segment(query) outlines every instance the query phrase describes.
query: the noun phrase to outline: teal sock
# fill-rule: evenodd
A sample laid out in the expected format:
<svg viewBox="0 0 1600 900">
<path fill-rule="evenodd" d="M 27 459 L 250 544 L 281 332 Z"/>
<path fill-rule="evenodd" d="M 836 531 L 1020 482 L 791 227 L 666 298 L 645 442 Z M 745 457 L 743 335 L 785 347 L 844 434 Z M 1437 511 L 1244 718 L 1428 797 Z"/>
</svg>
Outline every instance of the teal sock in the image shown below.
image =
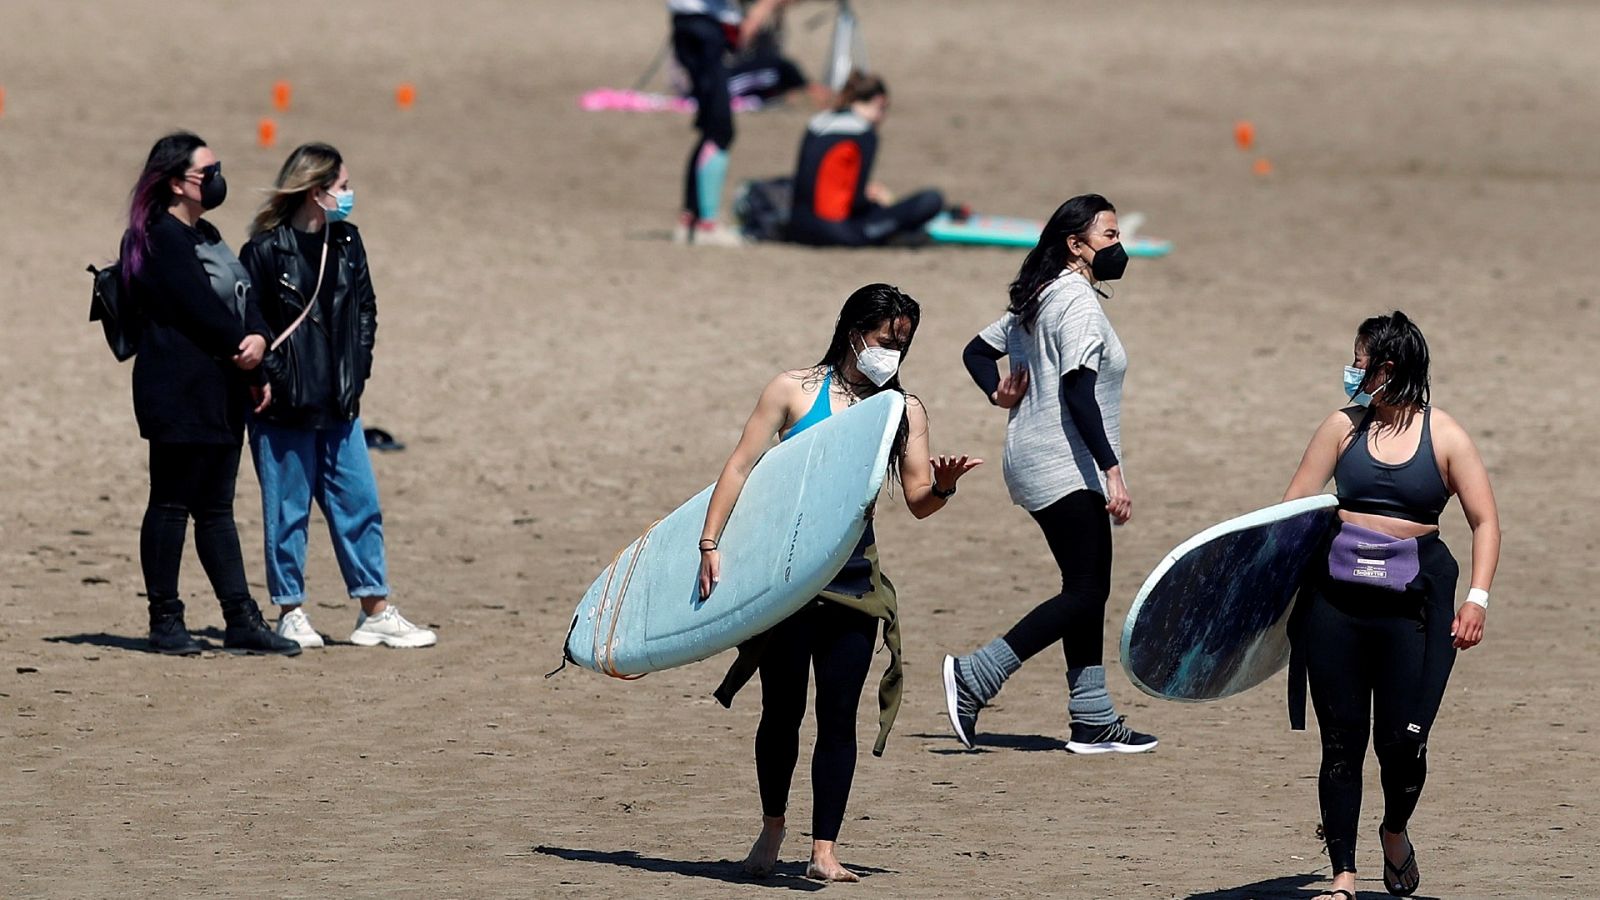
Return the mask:
<svg viewBox="0 0 1600 900">
<path fill-rule="evenodd" d="M 1103 666 L 1089 666 L 1078 668 L 1069 668 L 1067 674 L 1069 686 L 1069 717 L 1072 722 L 1094 726 L 1113 724 L 1118 719 L 1105 683 L 1105 670 Z"/>
<path fill-rule="evenodd" d="M 728 168 L 728 152 L 707 140 L 702 146 L 696 164 L 696 181 L 699 218 L 703 221 L 715 221 L 719 216 L 721 197 Z"/>
<path fill-rule="evenodd" d="M 1020 668 L 1021 661 L 1003 638 L 996 638 L 970 655 L 957 659 L 958 672 L 981 704 L 986 704 L 997 695 L 1007 678 Z"/>
</svg>

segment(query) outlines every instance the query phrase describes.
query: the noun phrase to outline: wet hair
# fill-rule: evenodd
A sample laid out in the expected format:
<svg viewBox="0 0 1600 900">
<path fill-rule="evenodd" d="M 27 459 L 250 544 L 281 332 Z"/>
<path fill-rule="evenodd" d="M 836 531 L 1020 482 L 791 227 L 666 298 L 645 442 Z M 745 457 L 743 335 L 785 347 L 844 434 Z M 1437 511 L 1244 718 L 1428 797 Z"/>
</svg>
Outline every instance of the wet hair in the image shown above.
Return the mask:
<svg viewBox="0 0 1600 900">
<path fill-rule="evenodd" d="M 175 131 L 157 140 L 150 150 L 142 171 L 130 195 L 128 226 L 122 240 L 120 257 L 124 282 L 128 285 L 142 271 L 150 253 L 149 230 L 152 224 L 174 204 L 168 182 L 171 178 L 183 178 L 197 149 L 207 146 L 205 141 L 191 131 Z"/>
<path fill-rule="evenodd" d="M 901 352 L 902 360 L 908 354 L 920 321 L 920 306 L 916 300 L 896 287 L 882 283 L 872 283 L 859 288 L 848 297 L 840 311 L 830 343 L 825 353 L 816 365 L 819 372 L 828 371 L 837 379 L 842 379 L 842 367 L 856 353 L 856 346 L 865 334 L 875 331 L 887 322 L 902 318 L 908 319 L 910 324 Z M 909 433 L 908 419 L 903 414 L 889 458 L 889 476 L 897 480 Z M 899 371 L 881 389 L 868 384 L 868 394 L 892 389 L 911 399 L 900 383 Z"/>
<path fill-rule="evenodd" d="M 275 229 L 289 220 L 312 190 L 329 188 L 337 181 L 343 162 L 340 152 L 328 143 L 313 142 L 302 145 L 293 150 L 281 167 L 267 199 L 252 221 L 249 234 L 253 236 Z"/>
<path fill-rule="evenodd" d="M 880 76 L 858 69 L 851 71 L 836 100 L 835 111 L 846 111 L 855 103 L 869 101 L 889 93 L 886 84 Z"/>
<path fill-rule="evenodd" d="M 1031 331 L 1041 305 L 1043 288 L 1058 277 L 1069 261 L 1067 238 L 1074 235 L 1083 238 L 1100 212 L 1116 212 L 1115 207 L 1103 196 L 1091 193 L 1074 197 L 1061 204 L 1046 223 L 1035 246 L 1027 254 L 1015 278 L 1009 286 L 1009 311 L 1016 316 L 1026 330 Z"/>
<path fill-rule="evenodd" d="M 1379 397 L 1385 405 L 1408 409 L 1425 407 L 1430 401 L 1429 357 L 1426 340 L 1417 325 L 1401 311 L 1397 310 L 1390 314 L 1368 318 L 1358 328 L 1357 341 L 1369 357 L 1361 390 L 1368 390 L 1368 384 L 1381 366 L 1388 363 L 1392 367 L 1388 380 Z"/>
</svg>

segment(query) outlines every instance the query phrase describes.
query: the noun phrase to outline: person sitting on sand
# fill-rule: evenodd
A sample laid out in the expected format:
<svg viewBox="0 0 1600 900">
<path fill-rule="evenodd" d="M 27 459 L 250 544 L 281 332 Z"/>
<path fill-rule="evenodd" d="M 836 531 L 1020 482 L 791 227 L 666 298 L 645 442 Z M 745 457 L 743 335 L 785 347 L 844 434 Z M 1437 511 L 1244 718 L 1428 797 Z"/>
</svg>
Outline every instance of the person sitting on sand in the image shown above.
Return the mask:
<svg viewBox="0 0 1600 900">
<path fill-rule="evenodd" d="M 872 246 L 919 235 L 925 225 L 942 211 L 945 200 L 937 190 L 921 190 L 897 202 L 886 188 L 870 180 L 878 148 L 878 130 L 889 112 L 889 94 L 884 80 L 877 76 L 858 71 L 852 73 L 841 91 L 834 109 L 811 119 L 801 144 L 793 184 L 792 210 L 788 228 L 789 240 L 819 246 Z"/>
</svg>

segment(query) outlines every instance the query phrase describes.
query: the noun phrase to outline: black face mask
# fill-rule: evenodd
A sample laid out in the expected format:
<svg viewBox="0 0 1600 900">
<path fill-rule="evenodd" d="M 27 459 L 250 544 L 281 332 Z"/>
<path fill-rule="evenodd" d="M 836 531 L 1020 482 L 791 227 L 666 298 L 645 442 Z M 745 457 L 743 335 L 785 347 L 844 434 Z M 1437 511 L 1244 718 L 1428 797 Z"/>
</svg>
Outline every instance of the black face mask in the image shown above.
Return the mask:
<svg viewBox="0 0 1600 900">
<path fill-rule="evenodd" d="M 1096 280 L 1101 281 L 1111 281 L 1119 279 L 1124 273 L 1127 267 L 1129 258 L 1123 246 L 1119 241 L 1096 251 L 1094 258 L 1091 265 L 1091 270 Z"/>
<path fill-rule="evenodd" d="M 221 173 L 221 165 L 219 161 L 202 169 L 199 187 L 202 208 L 208 211 L 217 208 L 225 201 L 227 194 L 227 184 Z"/>
</svg>

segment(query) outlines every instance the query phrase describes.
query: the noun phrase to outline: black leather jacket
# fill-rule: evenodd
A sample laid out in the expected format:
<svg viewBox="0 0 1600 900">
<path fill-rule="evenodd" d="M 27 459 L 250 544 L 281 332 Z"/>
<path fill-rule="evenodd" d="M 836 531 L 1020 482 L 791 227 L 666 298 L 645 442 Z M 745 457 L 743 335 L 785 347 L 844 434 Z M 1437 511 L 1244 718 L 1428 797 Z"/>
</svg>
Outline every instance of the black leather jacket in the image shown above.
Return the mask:
<svg viewBox="0 0 1600 900">
<path fill-rule="evenodd" d="M 267 354 L 262 365 L 273 388 L 273 402 L 262 416 L 282 424 L 304 427 L 331 379 L 337 414 L 346 422 L 359 416 L 359 401 L 370 372 L 376 329 L 376 303 L 364 247 L 356 227 L 346 221 L 329 225 L 333 285 L 331 321 L 318 303 L 307 318 L 280 348 Z M 262 315 L 276 338 L 300 316 L 316 278 L 301 258 L 290 224 L 253 237 L 244 247 L 239 258 L 250 275 Z"/>
</svg>

